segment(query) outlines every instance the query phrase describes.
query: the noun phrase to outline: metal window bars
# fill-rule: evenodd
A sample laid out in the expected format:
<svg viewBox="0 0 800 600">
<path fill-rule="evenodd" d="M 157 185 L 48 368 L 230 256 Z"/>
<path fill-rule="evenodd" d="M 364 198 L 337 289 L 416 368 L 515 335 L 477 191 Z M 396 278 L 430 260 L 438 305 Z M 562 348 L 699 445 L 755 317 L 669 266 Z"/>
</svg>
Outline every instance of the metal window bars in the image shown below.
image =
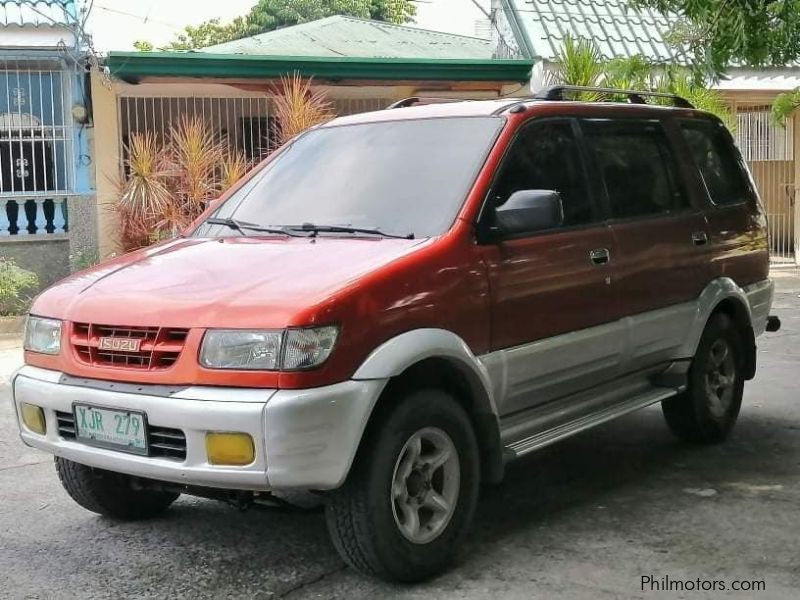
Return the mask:
<svg viewBox="0 0 800 600">
<path fill-rule="evenodd" d="M 71 87 L 68 73 L 57 63 L 50 61 L 1 58 L 0 63 L 0 195 L 46 195 L 55 192 L 69 193 L 73 177 L 71 160 L 73 127 L 69 111 L 71 104 Z"/>
<path fill-rule="evenodd" d="M 184 116 L 200 118 L 214 133 L 216 138 L 224 141 L 231 151 L 239 151 L 251 162 L 258 162 L 277 147 L 276 130 L 278 125 L 271 109 L 271 98 L 266 92 L 250 95 L 223 96 L 219 95 L 197 96 L 179 95 L 175 89 L 176 94 L 159 96 L 129 95 L 120 97 L 118 107 L 120 141 L 121 172 L 125 175 L 125 165 L 127 158 L 127 146 L 133 133 L 151 132 L 161 144 L 168 142 L 171 131 Z M 345 98 L 331 100 L 334 115 L 345 115 L 383 109 L 389 100 L 382 98 Z"/>
<path fill-rule="evenodd" d="M 0 237 L 42 234 L 65 233 L 68 229 L 66 198 L 73 188 L 73 125 L 69 111 L 72 104 L 70 74 L 57 59 L 45 59 L 31 55 L 2 55 L 0 59 Z"/>
</svg>

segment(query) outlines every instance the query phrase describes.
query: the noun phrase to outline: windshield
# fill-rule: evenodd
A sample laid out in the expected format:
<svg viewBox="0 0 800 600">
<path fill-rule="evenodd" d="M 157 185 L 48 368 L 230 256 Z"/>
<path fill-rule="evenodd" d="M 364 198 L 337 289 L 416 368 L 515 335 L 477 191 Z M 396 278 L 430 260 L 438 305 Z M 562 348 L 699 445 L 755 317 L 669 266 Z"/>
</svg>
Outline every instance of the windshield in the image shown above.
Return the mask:
<svg viewBox="0 0 800 600">
<path fill-rule="evenodd" d="M 300 136 L 269 165 L 228 199 L 213 215 L 216 224 L 205 223 L 196 230 L 195 236 L 233 235 L 237 232 L 220 224 L 222 218 L 264 228 L 301 228 L 305 223 L 307 231 L 340 235 L 348 232 L 332 231 L 333 227 L 377 230 L 381 233 L 406 237 L 428 237 L 443 234 L 451 226 L 503 122 L 495 117 L 464 117 L 378 122 L 320 128 Z"/>
</svg>

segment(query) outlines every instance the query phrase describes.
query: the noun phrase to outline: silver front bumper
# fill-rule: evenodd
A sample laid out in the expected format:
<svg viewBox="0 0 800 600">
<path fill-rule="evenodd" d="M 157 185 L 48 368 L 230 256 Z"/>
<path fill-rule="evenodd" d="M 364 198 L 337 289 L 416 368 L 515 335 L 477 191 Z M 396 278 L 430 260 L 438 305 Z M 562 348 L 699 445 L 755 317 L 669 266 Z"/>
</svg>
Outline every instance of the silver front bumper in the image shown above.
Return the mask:
<svg viewBox="0 0 800 600">
<path fill-rule="evenodd" d="M 19 420 L 19 403 L 24 402 L 43 407 L 48 430 L 44 436 L 29 431 L 19 422 L 23 443 L 61 457 L 94 467 L 152 479 L 191 485 L 243 490 L 306 489 L 332 489 L 341 485 L 346 477 L 372 409 L 385 384 L 385 380 L 348 381 L 329 386 L 303 390 L 281 390 L 209 387 L 201 386 L 179 387 L 127 384 L 74 378 L 55 371 L 25 366 L 13 378 L 13 399 Z M 140 456 L 85 445 L 59 436 L 56 411 L 71 413 L 75 401 L 103 407 L 145 411 L 149 424 L 182 430 L 186 437 L 186 460 Z M 225 467 L 208 464 L 204 435 L 209 431 L 247 432 L 255 442 L 255 462 L 243 467 Z"/>
</svg>

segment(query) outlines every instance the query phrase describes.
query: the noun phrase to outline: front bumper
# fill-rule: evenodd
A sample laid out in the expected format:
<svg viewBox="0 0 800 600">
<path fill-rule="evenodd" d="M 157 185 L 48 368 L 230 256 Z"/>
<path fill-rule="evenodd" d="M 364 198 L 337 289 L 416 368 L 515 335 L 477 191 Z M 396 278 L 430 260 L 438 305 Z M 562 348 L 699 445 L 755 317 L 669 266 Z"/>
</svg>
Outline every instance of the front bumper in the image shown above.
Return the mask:
<svg viewBox="0 0 800 600">
<path fill-rule="evenodd" d="M 334 489 L 342 484 L 347 475 L 371 411 L 385 384 L 385 380 L 348 381 L 328 386 L 302 390 L 282 390 L 196 386 L 180 387 L 129 384 L 76 378 L 54 371 L 25 366 L 16 373 L 12 383 L 13 397 L 23 442 L 30 446 L 85 465 L 141 477 L 187 485 L 259 491 L 286 489 Z M 186 460 L 134 455 L 90 446 L 60 436 L 55 411 L 71 413 L 75 401 L 101 407 L 144 411 L 151 425 L 182 430 L 186 437 Z M 255 442 L 255 461 L 241 468 L 208 464 L 204 435 L 209 431 L 228 431 L 248 433 Z M 44 408 L 47 429 L 45 436 L 26 430 L 19 418 L 21 401 Z"/>
</svg>

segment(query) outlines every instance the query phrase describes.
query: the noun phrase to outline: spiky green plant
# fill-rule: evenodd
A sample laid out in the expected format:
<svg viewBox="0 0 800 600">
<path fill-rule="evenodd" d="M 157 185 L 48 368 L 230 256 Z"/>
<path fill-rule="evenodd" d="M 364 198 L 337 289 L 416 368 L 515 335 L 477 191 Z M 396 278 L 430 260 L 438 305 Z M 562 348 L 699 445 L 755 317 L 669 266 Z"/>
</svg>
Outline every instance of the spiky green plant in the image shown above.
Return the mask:
<svg viewBox="0 0 800 600">
<path fill-rule="evenodd" d="M 220 141 L 216 139 L 213 132 L 200 117 L 184 115 L 170 131 L 170 140 L 168 152 L 170 167 L 170 179 L 169 186 L 173 194 L 180 204 L 185 205 L 188 223 L 202 211 L 206 203 L 217 196 L 219 189 L 216 172 L 223 156 L 223 149 Z"/>
<path fill-rule="evenodd" d="M 250 170 L 251 166 L 241 151 L 233 151 L 227 153 L 223 156 L 221 164 L 220 183 L 220 191 L 223 192 L 229 189 L 238 181 Z"/>
<path fill-rule="evenodd" d="M 653 79 L 658 67 L 644 56 L 636 55 L 629 57 L 612 59 L 606 62 L 603 69 L 603 80 L 605 87 L 620 89 L 636 90 L 651 89 L 653 85 Z"/>
<path fill-rule="evenodd" d="M 577 86 L 598 87 L 603 85 L 605 61 L 598 47 L 590 40 L 583 38 L 576 39 L 567 34 L 564 39 L 563 46 L 556 54 L 556 67 L 551 76 L 551 83 Z M 587 101 L 598 101 L 602 99 L 602 94 L 591 92 L 585 92 L 578 95 L 579 99 Z"/>
<path fill-rule="evenodd" d="M 304 79 L 297 73 L 290 75 L 282 76 L 275 92 L 274 103 L 274 114 L 278 123 L 277 138 L 280 145 L 313 126 L 331 119 L 334 115 L 332 104 L 327 98 L 323 91 L 312 86 L 312 78 Z"/>
<path fill-rule="evenodd" d="M 113 208 L 119 217 L 121 244 L 126 249 L 132 249 L 146 245 L 162 214 L 169 209 L 173 200 L 166 182 L 168 174 L 164 151 L 153 132 L 132 133 L 126 149 L 126 163 L 127 177 L 118 183 L 119 197 Z"/>
</svg>

